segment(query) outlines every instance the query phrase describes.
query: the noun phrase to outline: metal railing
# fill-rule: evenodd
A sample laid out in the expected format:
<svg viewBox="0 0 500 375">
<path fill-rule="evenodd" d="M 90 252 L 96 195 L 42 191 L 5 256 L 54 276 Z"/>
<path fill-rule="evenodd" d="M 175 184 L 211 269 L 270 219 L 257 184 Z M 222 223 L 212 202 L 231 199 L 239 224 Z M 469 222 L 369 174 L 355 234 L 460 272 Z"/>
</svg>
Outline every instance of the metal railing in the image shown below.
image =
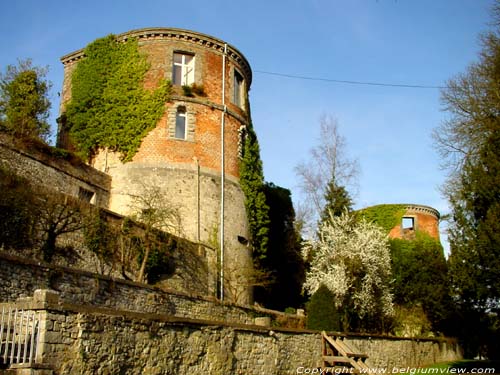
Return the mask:
<svg viewBox="0 0 500 375">
<path fill-rule="evenodd" d="M 1 310 L 0 325 L 0 363 L 4 365 L 21 364 L 33 364 L 37 356 L 37 350 L 39 347 L 41 312 L 30 310 L 25 310 L 19 309 L 13 306 L 2 306 Z"/>
</svg>

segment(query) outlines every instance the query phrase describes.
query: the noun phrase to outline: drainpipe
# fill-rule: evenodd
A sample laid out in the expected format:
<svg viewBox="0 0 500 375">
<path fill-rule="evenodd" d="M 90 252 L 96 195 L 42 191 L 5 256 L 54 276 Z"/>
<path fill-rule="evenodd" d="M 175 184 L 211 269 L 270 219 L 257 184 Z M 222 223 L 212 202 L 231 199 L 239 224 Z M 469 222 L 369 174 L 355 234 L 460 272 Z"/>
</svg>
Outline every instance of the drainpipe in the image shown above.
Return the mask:
<svg viewBox="0 0 500 375">
<path fill-rule="evenodd" d="M 224 184 L 225 176 L 225 163 L 224 148 L 225 138 L 224 134 L 225 122 L 225 116 L 227 109 L 225 102 L 225 74 L 226 66 L 227 44 L 224 44 L 223 62 L 222 69 L 222 103 L 223 109 L 221 117 L 221 186 L 220 233 L 220 300 L 223 301 L 224 299 L 224 215 L 225 209 L 224 205 L 225 197 L 224 192 L 225 188 Z"/>
</svg>

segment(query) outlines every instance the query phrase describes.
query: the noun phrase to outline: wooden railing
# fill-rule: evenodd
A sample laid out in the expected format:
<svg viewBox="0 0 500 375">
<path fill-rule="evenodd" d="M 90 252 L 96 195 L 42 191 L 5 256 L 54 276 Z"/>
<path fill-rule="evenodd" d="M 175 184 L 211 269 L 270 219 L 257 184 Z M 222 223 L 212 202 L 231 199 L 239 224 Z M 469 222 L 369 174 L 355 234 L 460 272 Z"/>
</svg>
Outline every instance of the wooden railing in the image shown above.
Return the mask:
<svg viewBox="0 0 500 375">
<path fill-rule="evenodd" d="M 322 347 L 323 369 L 328 369 L 328 371 L 338 374 L 343 373 L 361 373 L 370 374 L 369 367 L 368 367 L 365 362 L 369 355 L 359 353 L 346 342 L 342 339 L 329 337 L 325 332 L 322 332 Z"/>
</svg>

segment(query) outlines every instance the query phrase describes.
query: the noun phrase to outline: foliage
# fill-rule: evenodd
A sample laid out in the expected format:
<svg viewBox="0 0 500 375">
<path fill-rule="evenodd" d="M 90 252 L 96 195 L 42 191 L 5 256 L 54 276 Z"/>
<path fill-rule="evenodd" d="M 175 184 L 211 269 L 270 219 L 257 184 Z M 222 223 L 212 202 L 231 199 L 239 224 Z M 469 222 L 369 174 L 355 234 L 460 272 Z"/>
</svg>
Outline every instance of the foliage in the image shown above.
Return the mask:
<svg viewBox="0 0 500 375">
<path fill-rule="evenodd" d="M 182 88 L 183 95 L 189 97 L 194 97 L 193 91 L 191 86 L 187 85 L 183 85 Z"/>
<path fill-rule="evenodd" d="M 26 179 L 19 177 L 9 169 L 0 165 L 0 190 L 2 193 L 0 196 L 0 247 L 19 249 L 31 246 L 35 236 L 35 217 L 32 203 L 33 199 L 33 192 Z"/>
<path fill-rule="evenodd" d="M 341 316 L 335 304 L 335 297 L 331 291 L 324 285 L 320 285 L 316 291 L 312 295 L 307 305 L 307 322 L 306 324 L 308 329 L 326 331 L 341 331 L 342 329 Z"/>
<path fill-rule="evenodd" d="M 192 83 L 191 88 L 193 94 L 203 97 L 206 97 L 207 94 L 206 93 L 203 85 L 201 84 Z"/>
<path fill-rule="evenodd" d="M 361 210 L 357 211 L 357 215 L 361 218 L 369 222 L 373 222 L 383 228 L 387 233 L 401 222 L 405 212 L 405 206 L 400 204 L 383 204 L 365 208 Z"/>
<path fill-rule="evenodd" d="M 320 134 L 317 145 L 310 152 L 310 160 L 303 162 L 296 166 L 295 170 L 299 180 L 300 187 L 306 198 L 299 208 L 303 211 L 298 213 L 304 223 L 305 234 L 312 238 L 314 233 L 327 204 L 326 198 L 332 194 L 332 188 L 355 189 L 359 168 L 357 160 L 351 160 L 348 156 L 346 149 L 346 141 L 339 131 L 339 126 L 336 120 L 330 116 L 322 116 L 320 120 Z"/>
<path fill-rule="evenodd" d="M 91 206 L 83 217 L 83 233 L 84 243 L 87 249 L 91 251 L 97 257 L 101 269 L 98 271 L 102 274 L 104 274 L 104 269 L 103 265 L 109 263 L 110 259 L 113 267 L 116 263 L 113 258 L 116 256 L 120 234 L 116 227 L 110 224 L 106 212 L 99 208 Z"/>
<path fill-rule="evenodd" d="M 362 220 L 358 221 L 351 215 L 346 212 L 339 216 L 335 216 L 330 212 L 330 219 L 320 224 L 318 232 L 318 240 L 310 242 L 305 250 L 313 253 L 310 270 L 306 274 L 305 290 L 311 295 L 322 285 L 328 288 L 335 297 L 335 306 L 345 314 L 343 320 L 344 328 L 373 330 L 381 328 L 372 326 L 374 321 L 393 315 L 393 304 L 390 289 L 391 270 L 389 246 L 387 236 L 377 225 Z"/>
<path fill-rule="evenodd" d="M 257 136 L 251 123 L 247 127 L 243 150 L 243 156 L 240 160 L 240 185 L 245 195 L 245 204 L 247 216 L 249 224 L 254 254 L 253 255 L 256 262 L 263 260 L 266 256 L 268 247 L 270 219 L 269 218 L 269 207 L 266 201 L 263 170 L 262 162 L 260 158 L 260 150 Z"/>
<path fill-rule="evenodd" d="M 20 60 L 17 66 L 12 65 L 8 65 L 6 69 L 6 73 L 0 76 L 0 128 L 19 138 L 27 138 L 32 137 L 46 140 L 50 134 L 50 126 L 47 121 L 49 115 L 50 103 L 48 96 L 48 92 L 51 86 L 50 82 L 45 79 L 47 69 L 32 66 L 31 60 Z"/>
<path fill-rule="evenodd" d="M 18 176 L 12 171 L 4 167 L 0 171 L 2 194 L 0 198 L 0 215 L 1 221 L 0 226 L 1 232 L 0 237 L 2 245 L 16 249 L 20 249 L 34 245 L 39 246 L 45 261 L 51 262 L 57 248 L 56 243 L 58 237 L 63 234 L 74 232 L 83 228 L 82 216 L 85 209 L 78 201 L 62 194 L 58 194 L 39 187 L 35 190 L 26 179 Z"/>
<path fill-rule="evenodd" d="M 143 87 L 145 75 L 149 67 L 146 57 L 139 53 L 137 41 L 133 38 L 119 43 L 113 35 L 93 41 L 85 49 L 85 58 L 79 61 L 72 75 L 72 96 L 62 120 L 63 127 L 69 130 L 71 138 L 80 154 L 87 159 L 100 147 L 106 147 L 120 152 L 124 161 L 131 160 L 145 135 L 154 128 L 164 112 L 165 103 L 169 98 L 171 86 L 168 81 L 161 81 L 155 90 L 148 90 Z"/>
<path fill-rule="evenodd" d="M 261 267 L 273 274 L 275 282 L 265 288 L 255 288 L 254 293 L 255 300 L 268 308 L 282 310 L 289 306 L 299 307 L 302 302 L 301 290 L 305 275 L 304 262 L 301 255 L 300 238 L 294 227 L 295 215 L 291 198 L 291 192 L 286 189 L 267 182 L 264 188 L 266 201 L 269 206 L 269 216 L 270 222 L 268 247 L 266 258 L 260 261 Z"/>
<path fill-rule="evenodd" d="M 442 247 L 439 241 L 425 233 L 418 231 L 414 240 L 390 239 L 392 265 L 394 302 L 401 306 L 410 307 L 421 306 L 432 325 L 433 331 L 441 331 L 446 328 L 445 325 L 452 309 L 452 305 L 449 293 L 447 271 L 447 266 Z"/>
<path fill-rule="evenodd" d="M 449 227 L 450 256 L 449 263 L 454 296 L 463 316 L 476 315 L 476 320 L 496 324 L 500 321 L 499 310 L 500 298 L 500 98 L 498 94 L 500 90 L 500 1 L 496 1 L 493 9 L 494 27 L 482 37 L 482 49 L 477 62 L 470 65 L 467 71 L 450 80 L 446 88 L 442 90 L 442 101 L 450 116 L 434 133 L 437 147 L 446 163 L 444 165 L 449 171 L 448 179 L 442 189 L 450 204 L 452 212 Z"/>
<path fill-rule="evenodd" d="M 432 329 L 431 322 L 428 320 L 427 315 L 419 304 L 415 304 L 410 307 L 395 305 L 394 327 L 393 329 L 396 336 L 411 337 L 416 337 L 428 335 L 432 335 Z"/>
<path fill-rule="evenodd" d="M 171 275 L 174 271 L 174 263 L 172 259 L 173 253 L 178 245 L 176 240 L 169 236 L 166 238 L 160 238 L 152 244 L 147 260 L 145 263 L 145 274 L 147 283 L 153 284 L 161 280 L 162 277 L 166 275 Z M 144 243 L 144 238 L 137 238 L 137 243 L 139 246 L 139 255 L 138 260 L 141 265 L 144 259 L 145 251 L 144 247 L 140 245 Z M 157 233 L 158 237 L 167 237 L 165 234 L 163 236 L 159 233 Z"/>
<path fill-rule="evenodd" d="M 331 213 L 335 216 L 339 216 L 347 210 L 348 212 L 352 211 L 353 202 L 348 192 L 344 186 L 338 186 L 334 179 L 327 184 L 325 196 L 325 205 L 321 214 L 321 220 L 322 222 L 329 219 L 329 214 Z"/>
</svg>

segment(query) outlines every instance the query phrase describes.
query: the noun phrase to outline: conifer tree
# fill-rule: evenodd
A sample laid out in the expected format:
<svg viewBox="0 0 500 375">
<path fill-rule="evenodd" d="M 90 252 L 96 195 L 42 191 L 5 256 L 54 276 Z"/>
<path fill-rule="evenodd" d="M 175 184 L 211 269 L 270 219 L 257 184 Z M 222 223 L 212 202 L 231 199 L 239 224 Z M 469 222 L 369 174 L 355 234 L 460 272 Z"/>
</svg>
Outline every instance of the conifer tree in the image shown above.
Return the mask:
<svg viewBox="0 0 500 375">
<path fill-rule="evenodd" d="M 493 29 L 482 37 L 482 50 L 479 57 L 479 61 L 471 65 L 466 72 L 449 81 L 447 87 L 442 93 L 442 100 L 446 110 L 451 114 L 450 119 L 434 132 L 437 146 L 446 161 L 450 172 L 448 180 L 442 189 L 450 203 L 452 211 L 449 233 L 450 249 L 450 268 L 454 294 L 461 308 L 461 316 L 475 316 L 476 320 L 466 323 L 473 326 L 477 323 L 471 334 L 478 335 L 480 322 L 488 321 L 493 322 L 488 329 L 495 336 L 500 337 L 498 308 L 500 304 L 500 98 L 498 94 L 500 90 L 500 1 L 496 1 L 493 10 L 495 25 Z M 489 345 L 490 349 L 498 350 L 496 345 Z M 483 341 L 488 335 L 484 334 L 480 337 Z"/>
<path fill-rule="evenodd" d="M 269 207 L 266 202 L 264 179 L 262 162 L 260 158 L 260 150 L 258 140 L 255 132 L 251 123 L 250 123 L 246 130 L 246 134 L 243 149 L 243 156 L 240 161 L 240 185 L 245 195 L 245 203 L 254 253 L 254 260 L 258 261 L 264 259 L 266 256 L 269 238 L 269 227 L 270 223 L 269 214 Z"/>
<path fill-rule="evenodd" d="M 335 216 L 339 216 L 346 211 L 350 212 L 352 209 L 353 202 L 348 192 L 344 186 L 338 186 L 333 178 L 327 185 L 326 189 L 325 198 L 325 205 L 322 212 L 321 217 L 321 222 L 327 220 L 331 215 Z"/>
</svg>

